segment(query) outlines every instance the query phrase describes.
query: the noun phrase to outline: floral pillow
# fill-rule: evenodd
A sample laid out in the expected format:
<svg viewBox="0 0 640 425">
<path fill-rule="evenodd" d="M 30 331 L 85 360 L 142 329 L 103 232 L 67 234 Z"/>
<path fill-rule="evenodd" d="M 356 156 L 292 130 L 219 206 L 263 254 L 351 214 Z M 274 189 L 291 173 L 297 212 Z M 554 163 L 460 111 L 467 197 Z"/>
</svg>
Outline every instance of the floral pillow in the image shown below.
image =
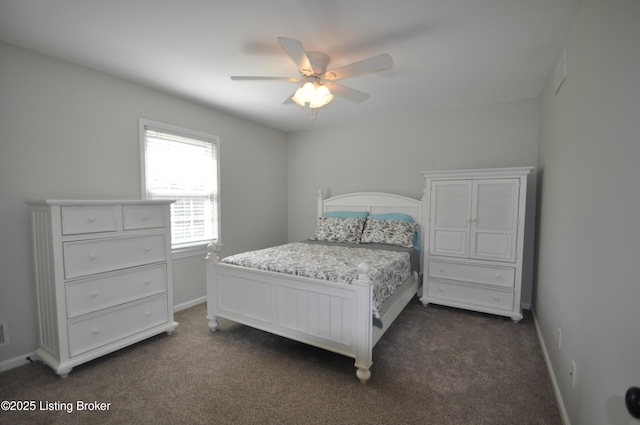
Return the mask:
<svg viewBox="0 0 640 425">
<path fill-rule="evenodd" d="M 318 220 L 318 225 L 312 240 L 349 243 L 359 243 L 360 241 L 364 225 L 366 220 L 364 218 L 352 217 L 348 218 L 330 217 L 320 217 Z"/>
<path fill-rule="evenodd" d="M 414 246 L 414 235 L 418 227 L 418 223 L 401 220 L 389 220 L 368 218 L 361 238 L 361 243 L 379 243 L 400 246 L 410 248 Z"/>
</svg>

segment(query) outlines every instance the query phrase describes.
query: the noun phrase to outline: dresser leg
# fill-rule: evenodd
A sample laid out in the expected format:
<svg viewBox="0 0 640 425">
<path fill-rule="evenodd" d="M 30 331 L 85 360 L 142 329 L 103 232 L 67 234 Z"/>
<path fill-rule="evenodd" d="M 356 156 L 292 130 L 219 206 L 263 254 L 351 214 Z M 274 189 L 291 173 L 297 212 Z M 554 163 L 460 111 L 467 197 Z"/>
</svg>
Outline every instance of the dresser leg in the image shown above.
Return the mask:
<svg viewBox="0 0 640 425">
<path fill-rule="evenodd" d="M 55 372 L 62 378 L 67 378 L 69 374 L 72 370 L 72 368 L 63 368 L 65 369 L 60 369 Z"/>
</svg>

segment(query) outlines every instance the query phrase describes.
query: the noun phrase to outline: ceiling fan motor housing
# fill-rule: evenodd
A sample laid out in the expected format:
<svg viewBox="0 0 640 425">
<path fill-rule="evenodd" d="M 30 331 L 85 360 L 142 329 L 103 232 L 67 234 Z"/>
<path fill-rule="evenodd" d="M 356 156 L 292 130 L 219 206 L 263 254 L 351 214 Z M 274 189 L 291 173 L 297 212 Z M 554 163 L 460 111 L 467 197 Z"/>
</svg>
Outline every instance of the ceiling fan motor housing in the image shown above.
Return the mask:
<svg viewBox="0 0 640 425">
<path fill-rule="evenodd" d="M 305 76 L 316 75 L 322 77 L 326 73 L 328 64 L 329 64 L 330 60 L 329 56 L 324 53 L 315 51 L 307 51 L 306 54 L 311 65 L 311 69 L 307 70 L 307 69 L 302 70 Z"/>
</svg>

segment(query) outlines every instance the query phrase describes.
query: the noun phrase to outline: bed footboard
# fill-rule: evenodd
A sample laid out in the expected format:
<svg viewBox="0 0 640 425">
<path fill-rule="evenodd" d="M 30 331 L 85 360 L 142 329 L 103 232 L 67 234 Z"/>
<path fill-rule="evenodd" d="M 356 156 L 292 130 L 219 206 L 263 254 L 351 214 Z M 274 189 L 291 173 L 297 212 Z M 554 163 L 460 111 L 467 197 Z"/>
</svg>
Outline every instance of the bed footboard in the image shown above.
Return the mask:
<svg viewBox="0 0 640 425">
<path fill-rule="evenodd" d="M 221 263 L 216 254 L 216 246 L 211 244 L 206 258 L 207 288 L 207 316 L 209 327 L 213 332 L 218 328 L 218 317 L 227 319 L 291 339 L 354 358 L 357 378 L 365 384 L 371 375 L 370 368 L 372 364 L 372 286 L 368 275 L 369 267 L 366 263 L 359 266 L 359 279 L 351 285 L 339 284 L 321 280 L 300 277 L 242 267 Z"/>
</svg>

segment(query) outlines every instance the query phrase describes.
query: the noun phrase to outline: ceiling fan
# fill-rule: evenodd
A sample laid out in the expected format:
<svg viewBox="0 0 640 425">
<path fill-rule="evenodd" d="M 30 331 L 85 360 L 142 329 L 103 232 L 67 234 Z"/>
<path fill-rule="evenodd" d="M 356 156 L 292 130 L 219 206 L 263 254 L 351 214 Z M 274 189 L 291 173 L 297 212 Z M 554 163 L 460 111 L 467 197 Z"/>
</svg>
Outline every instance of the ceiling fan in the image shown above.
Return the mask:
<svg viewBox="0 0 640 425">
<path fill-rule="evenodd" d="M 358 104 L 369 98 L 368 94 L 337 83 L 336 81 L 375 72 L 391 69 L 393 65 L 393 59 L 387 54 L 382 54 L 331 70 L 326 70 L 331 58 L 324 53 L 315 51 L 306 51 L 300 41 L 285 37 L 278 37 L 279 44 L 296 65 L 301 75 L 300 77 L 237 76 L 232 76 L 231 80 L 272 80 L 302 83 L 292 96 L 288 97 L 284 103 L 296 103 L 302 106 L 307 106 L 311 109 L 316 109 L 326 105 L 333 100 L 333 93 Z"/>
</svg>

